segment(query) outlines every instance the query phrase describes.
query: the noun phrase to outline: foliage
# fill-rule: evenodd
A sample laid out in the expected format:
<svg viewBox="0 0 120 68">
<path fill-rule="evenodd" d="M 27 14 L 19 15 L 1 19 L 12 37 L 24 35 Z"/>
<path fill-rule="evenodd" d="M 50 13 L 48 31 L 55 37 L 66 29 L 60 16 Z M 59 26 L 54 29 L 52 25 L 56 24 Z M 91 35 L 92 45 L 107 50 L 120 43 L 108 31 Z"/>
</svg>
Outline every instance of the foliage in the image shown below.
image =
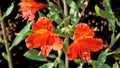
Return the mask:
<svg viewBox="0 0 120 68">
<path fill-rule="evenodd" d="M 41 55 L 39 56 L 38 57 L 39 51 L 38 49 L 31 49 L 26 52 L 25 51 L 24 57 L 25 57 L 30 60 L 33 60 L 41 62 L 46 62 L 43 64 L 38 66 L 38 68 L 66 68 L 64 67 L 70 64 L 65 62 L 70 62 L 72 61 L 65 60 L 61 57 L 65 57 L 67 60 L 66 55 L 66 51 L 68 50 L 69 44 L 73 43 L 71 41 L 73 38 L 74 30 L 77 25 L 81 19 L 85 17 L 84 12 L 85 11 L 87 6 L 88 6 L 89 0 L 88 1 L 84 0 L 52 0 L 54 1 L 48 0 L 44 0 L 46 1 L 48 6 L 46 7 L 48 12 L 46 13 L 40 11 L 42 10 L 38 10 L 38 16 L 41 17 L 45 16 L 51 20 L 53 24 L 54 28 L 53 27 L 53 32 L 57 34 L 58 36 L 64 40 L 63 49 L 59 51 L 56 52 L 58 53 L 51 52 L 49 56 L 47 58 Z M 115 31 L 117 26 L 120 26 L 120 21 L 116 20 L 116 18 L 113 11 L 112 12 L 111 4 L 110 0 L 104 0 L 105 3 L 104 8 L 105 9 L 101 9 L 98 5 L 95 5 L 94 11 L 95 9 L 96 14 L 102 18 L 106 19 L 109 24 L 107 24 L 112 31 L 111 38 L 110 37 L 111 41 L 109 44 L 110 44 L 116 45 L 115 44 L 113 41 L 118 41 L 114 38 L 116 37 Z M 96 61 L 95 59 L 91 59 L 90 63 L 86 64 L 92 66 L 92 68 L 119 68 L 120 66 L 118 62 L 113 63 L 113 66 L 110 66 L 110 65 L 106 63 L 108 56 L 115 55 L 119 55 L 120 53 L 120 48 L 117 48 L 113 51 L 111 51 L 110 52 L 109 46 L 108 44 L 108 47 L 106 48 L 105 48 L 98 52 L 97 51 L 98 55 Z M 17 34 L 11 44 L 9 48 L 10 52 L 11 51 L 13 50 L 15 46 L 17 46 L 28 36 L 32 34 L 31 26 L 33 22 L 32 20 L 31 22 L 27 23 Z M 2 15 L 0 21 L 1 19 L 3 20 L 8 16 L 10 15 L 15 6 L 14 7 L 14 3 L 11 3 L 11 4 L 8 8 L 6 12 Z M 83 68 L 86 63 L 82 58 L 81 58 L 73 60 L 73 62 L 76 64 L 78 64 L 77 68 Z M 8 61 L 9 61 L 8 59 L 9 55 L 4 52 L 2 52 L 2 57 Z M 3 44 L 5 43 L 4 38 L 1 38 L 0 36 L 0 43 Z M 106 51 L 107 49 L 108 48 L 109 50 L 107 51 Z M 19 23 L 21 23 L 20 21 Z M 6 22 L 5 24 L 7 24 Z M 120 38 L 119 36 L 118 38 Z M 24 45 L 25 47 L 25 44 Z"/>
</svg>

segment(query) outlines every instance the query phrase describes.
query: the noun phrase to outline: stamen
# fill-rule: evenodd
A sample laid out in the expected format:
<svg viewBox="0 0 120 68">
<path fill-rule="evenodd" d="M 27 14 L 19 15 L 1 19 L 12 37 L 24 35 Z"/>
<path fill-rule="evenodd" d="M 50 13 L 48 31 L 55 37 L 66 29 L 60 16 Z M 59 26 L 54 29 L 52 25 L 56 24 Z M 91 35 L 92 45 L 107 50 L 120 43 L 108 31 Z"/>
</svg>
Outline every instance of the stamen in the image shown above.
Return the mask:
<svg viewBox="0 0 120 68">
<path fill-rule="evenodd" d="M 39 57 L 41 54 L 41 50 L 38 54 Z"/>
</svg>

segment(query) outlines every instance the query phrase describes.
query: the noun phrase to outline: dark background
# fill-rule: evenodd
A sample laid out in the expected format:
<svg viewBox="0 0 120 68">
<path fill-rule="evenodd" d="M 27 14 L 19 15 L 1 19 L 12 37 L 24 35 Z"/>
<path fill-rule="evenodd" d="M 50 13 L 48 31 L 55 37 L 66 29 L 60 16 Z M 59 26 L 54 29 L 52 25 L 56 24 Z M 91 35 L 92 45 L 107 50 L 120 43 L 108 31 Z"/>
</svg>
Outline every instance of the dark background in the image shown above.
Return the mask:
<svg viewBox="0 0 120 68">
<path fill-rule="evenodd" d="M 80 21 L 80 22 L 84 22 L 89 24 L 92 28 L 96 28 L 96 26 L 99 30 L 95 32 L 95 37 L 99 37 L 103 39 L 104 43 L 105 44 L 109 44 L 110 42 L 111 32 L 112 31 L 108 29 L 108 22 L 104 19 L 95 14 L 94 6 L 97 4 L 99 7 L 103 8 L 102 1 L 103 0 L 90 0 L 90 1 L 85 11 L 85 14 Z M 19 8 L 18 3 L 21 1 L 19 0 L 0 0 L 0 5 L 2 12 L 3 13 L 4 13 L 9 5 L 13 2 L 14 2 L 15 6 L 13 12 L 5 19 L 4 20 L 6 23 L 6 28 L 9 44 L 11 44 L 15 36 L 15 33 L 19 32 L 26 24 L 26 21 L 23 21 L 22 23 L 22 18 L 15 19 L 16 15 L 20 12 L 18 12 Z M 20 43 L 20 44 L 12 49 L 12 56 L 14 67 L 15 68 L 19 68 L 23 67 L 28 68 L 36 68 L 43 64 L 45 62 L 42 62 L 31 60 L 28 59 L 23 56 L 26 51 L 28 51 L 28 49 L 26 48 L 24 40 Z M 116 18 L 120 21 L 120 0 L 111 0 L 111 6 Z M 0 68 L 8 68 L 8 64 L 6 60 L 1 56 L 2 52 L 6 52 L 5 49 L 4 44 L 1 43 L 0 46 Z M 108 65 L 112 66 L 114 62 L 119 62 L 120 64 L 120 59 L 114 59 L 116 58 L 120 58 L 120 55 L 110 55 L 112 56 L 108 56 L 106 62 Z M 120 39 L 119 39 L 114 46 L 113 46 L 111 51 L 116 49 L 116 48 L 120 47 Z M 76 64 L 72 61 L 70 61 L 70 68 L 77 68 L 77 64 Z M 91 56 L 92 59 L 97 59 L 97 58 L 99 54 L 97 53 L 92 53 Z M 116 28 L 115 35 L 117 35 L 119 31 L 120 33 L 120 26 L 119 28 L 116 24 Z M 86 68 L 90 68 L 91 66 L 92 65 L 85 64 L 84 67 Z M 2 37 L 1 25 L 0 28 L 0 37 Z M 45 0 L 41 2 L 47 3 L 45 1 Z M 40 11 L 46 10 L 44 9 Z M 39 2 L 39 0 L 36 1 Z"/>
</svg>

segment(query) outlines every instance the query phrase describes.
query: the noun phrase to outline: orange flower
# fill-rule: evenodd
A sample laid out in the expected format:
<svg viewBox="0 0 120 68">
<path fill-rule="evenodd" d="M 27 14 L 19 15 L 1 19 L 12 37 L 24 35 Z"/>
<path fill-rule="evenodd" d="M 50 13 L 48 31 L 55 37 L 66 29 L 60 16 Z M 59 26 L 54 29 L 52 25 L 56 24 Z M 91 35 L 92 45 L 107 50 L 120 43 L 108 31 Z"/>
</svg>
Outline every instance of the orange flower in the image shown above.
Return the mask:
<svg viewBox="0 0 120 68">
<path fill-rule="evenodd" d="M 28 19 L 28 21 L 34 20 L 36 11 L 38 11 L 38 10 L 43 8 L 47 6 L 46 5 L 42 3 L 38 3 L 33 0 L 21 0 L 23 1 L 19 3 L 20 7 L 20 10 L 18 10 L 22 12 L 22 16 L 24 19 L 24 20 Z"/>
<path fill-rule="evenodd" d="M 32 29 L 34 33 L 27 37 L 25 40 L 27 48 L 31 49 L 36 48 L 41 48 L 41 50 L 39 54 L 38 55 L 42 54 L 43 56 L 47 57 L 52 49 L 55 50 L 61 50 L 63 46 L 62 47 L 63 43 L 63 40 L 58 37 L 57 35 L 52 32 L 52 24 L 50 20 L 49 21 L 46 17 L 43 17 L 39 18 L 37 22 L 32 24 Z"/>
<path fill-rule="evenodd" d="M 94 31 L 91 29 L 90 29 L 88 25 L 83 23 L 80 23 L 80 25 L 79 23 L 75 29 L 73 38 L 74 42 L 69 46 L 67 51 L 66 54 L 69 60 L 73 60 L 79 57 L 83 59 L 87 62 L 89 63 L 90 61 L 90 51 L 95 52 L 96 52 L 103 48 L 103 43 L 102 39 L 98 38 L 93 38 L 94 36 Z"/>
</svg>

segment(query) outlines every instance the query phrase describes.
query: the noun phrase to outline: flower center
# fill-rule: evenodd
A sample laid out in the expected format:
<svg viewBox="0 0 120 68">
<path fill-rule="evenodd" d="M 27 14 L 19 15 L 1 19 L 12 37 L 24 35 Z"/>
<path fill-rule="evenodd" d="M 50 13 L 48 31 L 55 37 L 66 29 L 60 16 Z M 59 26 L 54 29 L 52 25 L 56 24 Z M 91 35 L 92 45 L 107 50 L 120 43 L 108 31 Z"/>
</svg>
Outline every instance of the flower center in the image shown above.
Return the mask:
<svg viewBox="0 0 120 68">
<path fill-rule="evenodd" d="M 92 36 L 88 36 L 80 35 L 78 39 L 90 38 L 92 38 Z"/>
<path fill-rule="evenodd" d="M 31 7 L 33 5 L 29 2 L 25 2 L 27 3 L 27 6 Z"/>
<path fill-rule="evenodd" d="M 38 30 L 34 33 L 45 34 L 43 33 L 47 32 L 49 31 L 47 29 L 40 29 Z"/>
<path fill-rule="evenodd" d="M 76 42 L 79 40 L 90 38 L 92 38 L 92 36 L 87 36 L 81 35 L 75 40 L 73 41 Z"/>
</svg>

